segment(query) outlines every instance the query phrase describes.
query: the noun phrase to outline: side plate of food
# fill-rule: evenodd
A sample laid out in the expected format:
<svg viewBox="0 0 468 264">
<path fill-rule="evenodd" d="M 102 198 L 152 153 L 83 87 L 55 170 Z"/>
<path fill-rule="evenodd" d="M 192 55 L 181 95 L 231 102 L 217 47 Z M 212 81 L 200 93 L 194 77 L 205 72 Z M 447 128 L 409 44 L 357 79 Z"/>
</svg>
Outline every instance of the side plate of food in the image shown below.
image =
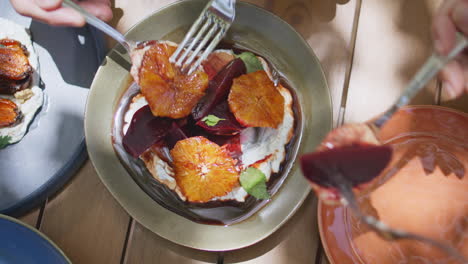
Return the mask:
<svg viewBox="0 0 468 264">
<path fill-rule="evenodd" d="M 0 179 L 0 213 L 18 216 L 38 205 L 65 184 L 86 159 L 83 124 L 85 101 L 95 72 L 104 56 L 103 43 L 99 34 L 87 27 L 81 29 L 52 27 L 21 16 L 15 12 L 8 1 L 2 1 L 0 6 L 0 167 L 2 171 Z"/>
</svg>

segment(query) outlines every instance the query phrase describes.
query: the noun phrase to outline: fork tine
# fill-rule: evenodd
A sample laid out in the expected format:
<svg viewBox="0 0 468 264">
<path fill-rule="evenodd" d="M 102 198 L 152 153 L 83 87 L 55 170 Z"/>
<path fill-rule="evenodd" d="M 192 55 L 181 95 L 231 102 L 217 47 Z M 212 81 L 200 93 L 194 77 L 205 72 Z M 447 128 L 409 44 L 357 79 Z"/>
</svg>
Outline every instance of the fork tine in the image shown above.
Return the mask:
<svg viewBox="0 0 468 264">
<path fill-rule="evenodd" d="M 224 26 L 222 26 L 217 34 L 212 40 L 208 47 L 205 50 L 201 56 L 199 56 L 198 60 L 192 65 L 188 73 L 188 75 L 192 74 L 195 69 L 198 68 L 198 67 L 214 49 L 224 35 L 224 34 L 227 30 L 228 29 Z"/>
<path fill-rule="evenodd" d="M 185 62 L 183 67 L 188 67 L 194 60 L 197 55 L 199 55 L 199 54 L 203 47 L 205 47 L 205 46 L 209 39 L 210 40 L 218 28 L 218 24 L 215 23 L 208 33 L 207 34 L 199 44 L 191 55 L 189 59 Z"/>
<path fill-rule="evenodd" d="M 190 44 L 188 48 L 186 48 L 182 55 L 177 61 L 176 64 L 176 66 L 180 67 L 183 63 L 185 59 L 186 59 L 190 52 L 202 36 L 213 22 L 211 18 L 208 18 L 204 24 Z"/>
<path fill-rule="evenodd" d="M 185 36 L 182 42 L 181 42 L 176 50 L 170 58 L 170 62 L 174 63 L 176 59 L 187 43 L 192 37 L 198 29 L 200 26 L 205 16 L 199 16 L 192 26 L 188 32 Z"/>
</svg>

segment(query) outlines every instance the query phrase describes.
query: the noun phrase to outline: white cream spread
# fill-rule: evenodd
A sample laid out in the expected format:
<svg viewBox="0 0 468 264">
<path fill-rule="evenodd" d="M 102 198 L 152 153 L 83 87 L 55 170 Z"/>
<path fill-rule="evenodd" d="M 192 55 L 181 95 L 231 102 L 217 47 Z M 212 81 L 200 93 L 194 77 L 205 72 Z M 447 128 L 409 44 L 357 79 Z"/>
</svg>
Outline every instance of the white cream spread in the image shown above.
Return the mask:
<svg viewBox="0 0 468 264">
<path fill-rule="evenodd" d="M 292 96 L 288 89 L 281 86 L 277 86 L 284 99 L 285 106 L 284 109 L 284 116 L 283 121 L 277 129 L 271 128 L 246 128 L 241 133 L 241 149 L 243 154 L 241 158 L 244 168 L 254 166 L 262 171 L 268 180 L 272 173 L 276 173 L 279 172 L 280 166 L 284 160 L 286 155 L 285 145 L 289 142 L 293 135 L 294 123 L 294 114 L 292 108 Z M 265 158 L 269 157 L 260 163 L 256 164 L 256 162 Z"/>
<path fill-rule="evenodd" d="M 284 98 L 284 118 L 282 123 L 277 129 L 269 128 L 246 128 L 240 133 L 242 154 L 241 159 L 243 169 L 253 166 L 261 170 L 269 181 L 272 173 L 279 173 L 280 165 L 284 161 L 286 154 L 286 146 L 293 136 L 294 130 L 294 115 L 292 107 L 293 99 L 289 90 L 279 85 L 278 88 L 281 94 Z M 154 178 L 176 192 L 183 201 L 187 199 L 181 192 L 175 181 L 173 169 L 156 154 L 153 154 L 151 160 L 145 160 L 144 154 L 142 156 L 148 169 Z M 126 133 L 134 114 L 141 108 L 148 104 L 143 95 L 139 94 L 133 98 L 128 110 L 125 114 L 123 132 Z M 224 196 L 214 198 L 210 201 L 218 201 L 235 200 L 239 202 L 244 202 L 248 194 L 240 185 Z M 271 74 L 266 62 L 264 67 L 271 79 Z M 217 50 L 216 52 L 233 52 L 231 51 Z"/>
<path fill-rule="evenodd" d="M 22 121 L 15 125 L 10 127 L 0 128 L 0 136 L 11 136 L 10 144 L 15 143 L 21 140 L 27 132 L 28 126 L 32 121 L 36 113 L 43 104 L 44 97 L 42 89 L 39 86 L 39 63 L 37 54 L 35 52 L 30 36 L 25 28 L 13 22 L 3 18 L 0 18 L 0 39 L 7 38 L 19 41 L 26 47 L 29 53 L 29 62 L 34 71 L 32 77 L 30 88 L 19 92 L 17 95 L 4 95 L 0 94 L 0 98 L 8 99 L 14 102 L 19 108 L 23 115 Z M 27 93 L 27 97 L 23 96 Z"/>
</svg>

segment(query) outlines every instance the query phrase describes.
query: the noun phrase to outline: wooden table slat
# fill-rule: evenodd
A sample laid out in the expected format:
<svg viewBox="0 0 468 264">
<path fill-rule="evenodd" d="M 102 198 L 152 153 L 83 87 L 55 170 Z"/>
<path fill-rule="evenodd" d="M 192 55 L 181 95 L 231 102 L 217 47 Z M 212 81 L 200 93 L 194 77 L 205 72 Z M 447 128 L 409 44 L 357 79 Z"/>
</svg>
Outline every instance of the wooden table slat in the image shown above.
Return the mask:
<svg viewBox="0 0 468 264">
<path fill-rule="evenodd" d="M 41 207 L 39 207 L 18 218 L 21 221 L 33 227 L 37 228 L 37 224 L 41 209 Z"/>
<path fill-rule="evenodd" d="M 360 122 L 365 121 L 377 115 L 387 109 L 394 101 L 408 82 L 432 51 L 432 44 L 430 32 L 431 17 L 442 0 L 420 0 L 410 1 L 398 0 L 396 1 L 363 1 L 360 14 L 353 65 L 350 80 L 345 118 L 345 122 Z M 434 81 L 413 100 L 412 104 L 433 104 L 434 92 L 437 83 Z"/>
<path fill-rule="evenodd" d="M 88 161 L 67 186 L 57 195 L 48 200 L 44 213 L 40 230 L 56 243 L 74 263 L 120 263 L 121 257 L 130 218 L 106 189 L 99 179 L 90 161 Z"/>
<path fill-rule="evenodd" d="M 235 251 L 225 253 L 225 259 L 226 263 L 259 264 L 263 263 L 294 264 L 315 263 L 319 241 L 317 225 L 316 209 L 317 203 L 316 197 L 312 194 L 305 200 L 304 204 L 288 223 L 268 238 L 250 247 Z"/>
<path fill-rule="evenodd" d="M 213 263 L 217 260 L 217 253 L 200 251 L 187 248 L 177 245 L 160 237 L 148 230 L 137 222 L 134 221 L 129 242 L 128 245 L 124 264 L 143 263 L 167 263 L 190 264 Z"/>
</svg>

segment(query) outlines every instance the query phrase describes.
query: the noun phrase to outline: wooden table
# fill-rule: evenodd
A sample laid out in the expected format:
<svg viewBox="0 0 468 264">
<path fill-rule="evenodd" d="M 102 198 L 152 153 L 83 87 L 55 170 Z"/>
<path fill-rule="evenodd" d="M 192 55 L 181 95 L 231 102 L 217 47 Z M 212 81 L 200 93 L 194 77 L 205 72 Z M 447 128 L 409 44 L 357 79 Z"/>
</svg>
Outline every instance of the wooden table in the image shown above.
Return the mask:
<svg viewBox="0 0 468 264">
<path fill-rule="evenodd" d="M 363 121 L 381 112 L 389 106 L 431 50 L 431 43 L 429 27 L 432 15 L 442 0 L 395 0 L 389 1 L 359 0 L 249 0 L 275 13 L 293 25 L 310 44 L 322 63 L 332 95 L 335 125 L 344 122 Z M 74 263 L 124 263 L 128 264 L 163 263 L 215 263 L 218 254 L 193 250 L 176 245 L 155 235 L 133 220 L 113 198 L 101 182 L 89 160 L 63 190 L 51 198 L 39 208 L 20 218 L 23 221 L 37 227 L 61 247 Z M 316 198 L 311 194 L 297 214 L 282 228 L 264 241 L 245 249 L 225 253 L 225 263 L 280 264 L 326 263 L 326 258 L 322 252 L 317 230 L 316 211 Z M 115 0 L 113 4 L 115 17 L 111 24 L 123 33 L 142 18 L 174 0 Z M 435 81 L 414 100 L 414 104 L 436 104 L 440 103 L 430 90 L 437 90 L 440 85 Z M 444 105 L 468 111 L 468 96 Z"/>
</svg>

